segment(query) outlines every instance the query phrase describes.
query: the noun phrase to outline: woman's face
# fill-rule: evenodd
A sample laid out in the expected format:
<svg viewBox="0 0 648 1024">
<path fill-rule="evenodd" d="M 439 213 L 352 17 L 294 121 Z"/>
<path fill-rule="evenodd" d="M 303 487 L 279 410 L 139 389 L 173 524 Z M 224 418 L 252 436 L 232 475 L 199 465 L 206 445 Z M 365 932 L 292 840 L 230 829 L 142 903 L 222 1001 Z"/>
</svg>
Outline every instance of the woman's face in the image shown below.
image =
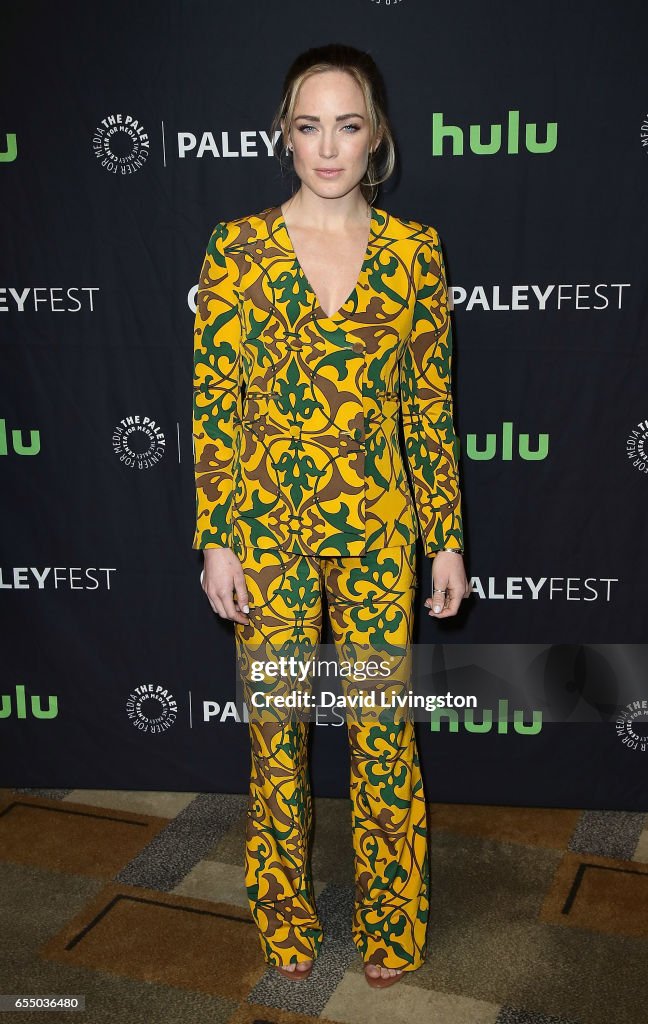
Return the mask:
<svg viewBox="0 0 648 1024">
<path fill-rule="evenodd" d="M 370 145 L 370 128 L 363 93 L 355 79 L 344 71 L 315 72 L 303 82 L 299 90 L 289 131 L 289 139 L 293 149 L 294 168 L 302 183 L 319 196 L 330 198 L 343 196 L 356 187 L 365 175 Z"/>
</svg>

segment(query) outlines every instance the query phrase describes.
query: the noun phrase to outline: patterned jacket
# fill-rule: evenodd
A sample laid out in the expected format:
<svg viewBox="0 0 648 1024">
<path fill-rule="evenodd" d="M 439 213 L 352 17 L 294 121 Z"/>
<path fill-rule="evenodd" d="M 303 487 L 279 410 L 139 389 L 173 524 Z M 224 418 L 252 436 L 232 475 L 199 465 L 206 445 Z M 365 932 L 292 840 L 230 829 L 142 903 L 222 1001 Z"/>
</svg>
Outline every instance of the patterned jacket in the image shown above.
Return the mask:
<svg viewBox="0 0 648 1024">
<path fill-rule="evenodd" d="M 194 331 L 193 431 L 196 492 L 196 523 L 193 548 L 228 546 L 240 555 L 244 547 L 275 548 L 312 555 L 357 555 L 378 548 L 408 544 L 419 534 L 428 557 L 443 547 L 463 547 L 461 500 L 458 473 L 459 441 L 454 432 L 451 390 L 452 335 L 443 258 L 436 229 L 372 208 L 370 238 L 355 290 L 331 318 L 324 313 L 298 262 L 279 206 L 233 220 L 215 224 L 200 273 Z M 400 419 L 411 481 L 409 485 L 398 436 Z"/>
</svg>

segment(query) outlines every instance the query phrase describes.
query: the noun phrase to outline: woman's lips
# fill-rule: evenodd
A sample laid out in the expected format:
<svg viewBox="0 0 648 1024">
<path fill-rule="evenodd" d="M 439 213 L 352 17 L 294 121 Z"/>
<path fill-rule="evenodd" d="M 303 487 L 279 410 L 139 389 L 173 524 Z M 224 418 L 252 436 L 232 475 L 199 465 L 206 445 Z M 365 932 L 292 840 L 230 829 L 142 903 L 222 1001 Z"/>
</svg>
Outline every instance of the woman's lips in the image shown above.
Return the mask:
<svg viewBox="0 0 648 1024">
<path fill-rule="evenodd" d="M 315 169 L 317 174 L 323 177 L 330 178 L 342 173 L 342 169 Z"/>
</svg>

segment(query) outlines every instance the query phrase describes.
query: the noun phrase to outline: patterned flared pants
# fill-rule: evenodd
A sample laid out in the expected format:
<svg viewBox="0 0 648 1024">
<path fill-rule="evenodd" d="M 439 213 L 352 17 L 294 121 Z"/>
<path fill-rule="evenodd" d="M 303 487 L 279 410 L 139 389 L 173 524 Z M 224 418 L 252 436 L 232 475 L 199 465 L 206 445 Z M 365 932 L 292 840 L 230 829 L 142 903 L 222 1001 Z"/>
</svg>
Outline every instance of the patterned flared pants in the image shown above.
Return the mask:
<svg viewBox="0 0 648 1024">
<path fill-rule="evenodd" d="M 347 719 L 350 759 L 350 789 L 355 888 L 352 937 L 365 962 L 412 971 L 424 962 L 429 901 L 429 871 L 426 803 L 413 722 L 408 712 Z M 374 651 L 403 649 L 411 643 L 413 601 L 416 585 L 414 543 L 356 556 L 317 557 L 287 552 L 250 549 L 241 558 L 249 594 L 249 625 L 235 624 L 237 652 L 246 703 L 250 709 L 246 677 L 253 652 L 312 652 L 322 639 L 322 592 L 325 588 L 333 639 L 340 659 L 364 643 Z M 246 831 L 245 884 L 267 964 L 280 965 L 317 957 L 323 937 L 315 903 L 309 856 L 312 820 L 312 805 L 307 752 L 309 721 L 290 719 L 284 711 L 281 721 L 256 721 L 250 712 L 251 772 Z"/>
</svg>

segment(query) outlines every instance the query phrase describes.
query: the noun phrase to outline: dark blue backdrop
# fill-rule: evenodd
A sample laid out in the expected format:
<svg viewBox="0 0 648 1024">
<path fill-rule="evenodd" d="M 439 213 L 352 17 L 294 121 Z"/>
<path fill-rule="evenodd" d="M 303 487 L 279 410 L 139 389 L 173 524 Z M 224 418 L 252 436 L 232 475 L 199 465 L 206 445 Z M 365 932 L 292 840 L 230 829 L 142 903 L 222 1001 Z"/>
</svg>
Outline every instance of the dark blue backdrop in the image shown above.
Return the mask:
<svg viewBox="0 0 648 1024">
<path fill-rule="evenodd" d="M 379 196 L 376 205 L 438 227 L 455 304 L 454 409 L 460 441 L 468 572 L 476 590 L 457 618 L 440 624 L 418 610 L 419 643 L 536 643 L 562 645 L 561 687 L 569 694 L 587 644 L 642 645 L 646 620 L 647 367 L 648 89 L 645 54 L 648 15 L 642 3 L 431 5 L 424 1 L 329 0 L 304 10 L 303 2 L 222 4 L 191 2 L 53 6 L 27 0 L 3 10 L 0 106 L 0 185 L 4 227 L 0 278 L 2 539 L 0 593 L 3 630 L 0 736 L 0 785 L 247 791 L 247 728 L 235 719 L 233 625 L 216 620 L 200 587 L 201 555 L 191 549 L 194 509 L 191 419 L 193 295 L 213 224 L 281 202 L 293 188 L 270 155 L 267 133 L 288 63 L 305 47 L 339 39 L 369 49 L 384 72 L 400 157 L 399 172 Z M 622 743 L 613 723 L 632 695 L 603 703 L 595 721 L 545 724 L 538 737 L 418 731 L 431 800 L 647 809 L 648 753 Z M 349 780 L 345 729 L 312 728 L 314 793 L 342 796 Z"/>
</svg>

